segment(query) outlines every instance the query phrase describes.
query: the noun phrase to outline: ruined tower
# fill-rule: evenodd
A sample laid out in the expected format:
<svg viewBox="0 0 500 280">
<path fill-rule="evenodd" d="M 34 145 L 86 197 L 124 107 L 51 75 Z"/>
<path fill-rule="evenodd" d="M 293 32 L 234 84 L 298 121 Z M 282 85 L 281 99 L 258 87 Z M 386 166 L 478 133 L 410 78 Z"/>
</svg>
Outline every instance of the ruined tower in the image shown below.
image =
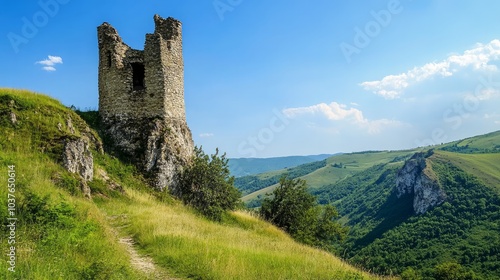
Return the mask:
<svg viewBox="0 0 500 280">
<path fill-rule="evenodd" d="M 194 146 L 191 134 L 186 122 L 184 99 L 184 82 L 182 44 L 182 24 L 173 18 L 164 19 L 155 14 L 155 30 L 153 34 L 146 34 L 144 51 L 133 49 L 126 45 L 113 27 L 107 22 L 98 27 L 99 59 L 99 113 L 102 121 L 104 136 L 108 143 L 108 150 L 123 158 L 134 162 L 157 189 L 176 186 L 175 176 L 189 161 L 192 155 Z"/>
</svg>

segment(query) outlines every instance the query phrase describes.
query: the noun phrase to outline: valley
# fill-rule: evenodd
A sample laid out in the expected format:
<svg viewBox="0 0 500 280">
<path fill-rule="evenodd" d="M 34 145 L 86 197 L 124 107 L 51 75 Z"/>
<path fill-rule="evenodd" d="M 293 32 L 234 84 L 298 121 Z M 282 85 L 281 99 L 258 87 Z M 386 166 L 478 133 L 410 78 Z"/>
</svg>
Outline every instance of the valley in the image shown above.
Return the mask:
<svg viewBox="0 0 500 280">
<path fill-rule="evenodd" d="M 498 148 L 500 141 L 500 131 L 420 150 L 364 152 L 332 156 L 307 174 L 295 177 L 306 180 L 310 190 L 320 204 L 332 204 L 338 209 L 343 223 L 351 229 L 346 243 L 336 247 L 336 253 L 356 264 L 382 274 L 401 274 L 414 269 L 425 279 L 431 279 L 434 267 L 442 263 L 457 263 L 471 271 L 481 279 L 495 279 L 500 273 L 500 237 L 499 233 L 500 209 L 500 154 Z M 412 190 L 405 194 L 400 194 L 396 187 L 403 168 L 419 151 L 425 158 L 425 169 L 421 171 L 430 180 L 435 182 L 436 190 L 442 193 L 442 199 L 432 198 L 432 190 Z M 260 203 L 277 185 L 272 184 L 242 197 L 249 207 L 259 207 Z M 290 175 L 289 170 L 279 170 L 249 177 L 258 183 L 266 178 Z M 249 186 L 238 182 L 245 182 L 245 176 L 236 181 L 237 186 L 243 189 Z M 297 174 L 301 174 L 301 166 L 293 170 Z M 429 183 L 423 183 L 423 188 L 430 188 Z M 421 176 L 417 173 L 408 176 Z M 422 210 L 416 210 L 417 204 Z"/>
</svg>

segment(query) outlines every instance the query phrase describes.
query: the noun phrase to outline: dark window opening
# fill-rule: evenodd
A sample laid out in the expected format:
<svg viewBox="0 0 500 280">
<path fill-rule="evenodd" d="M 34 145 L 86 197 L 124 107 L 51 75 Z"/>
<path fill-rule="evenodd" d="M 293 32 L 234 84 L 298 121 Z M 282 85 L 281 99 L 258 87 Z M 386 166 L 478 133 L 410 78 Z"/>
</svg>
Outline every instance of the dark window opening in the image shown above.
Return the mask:
<svg viewBox="0 0 500 280">
<path fill-rule="evenodd" d="M 141 63 L 131 63 L 133 74 L 133 90 L 140 90 L 144 89 L 144 85 L 145 71 L 144 65 Z"/>
<path fill-rule="evenodd" d="M 112 52 L 108 51 L 106 56 L 107 60 L 107 67 L 110 68 L 111 68 L 112 64 L 112 58 L 111 53 Z"/>
</svg>

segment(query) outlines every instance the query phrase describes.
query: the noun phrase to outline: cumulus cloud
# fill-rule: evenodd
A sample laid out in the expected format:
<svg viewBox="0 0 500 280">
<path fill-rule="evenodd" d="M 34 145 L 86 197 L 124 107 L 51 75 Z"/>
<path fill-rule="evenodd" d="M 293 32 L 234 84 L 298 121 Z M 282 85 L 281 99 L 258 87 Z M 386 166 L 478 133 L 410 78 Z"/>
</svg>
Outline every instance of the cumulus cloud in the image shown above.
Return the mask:
<svg viewBox="0 0 500 280">
<path fill-rule="evenodd" d="M 335 102 L 329 103 L 331 104 L 322 103 L 315 105 L 305 107 L 289 108 L 283 110 L 284 115 L 289 118 L 296 118 L 302 115 L 319 115 L 331 121 L 344 121 L 356 125 L 361 128 L 366 129 L 367 133 L 373 134 L 380 133 L 385 127 L 392 126 L 400 126 L 402 123 L 398 121 L 385 119 L 375 120 L 369 120 L 363 116 L 363 112 L 361 110 L 354 108 L 348 108 L 346 105 Z"/>
<path fill-rule="evenodd" d="M 394 99 L 399 97 L 403 94 L 405 89 L 417 83 L 433 77 L 448 77 L 462 69 L 467 67 L 471 67 L 475 70 L 497 71 L 497 67 L 488 63 L 500 59 L 500 40 L 496 39 L 487 44 L 478 44 L 474 49 L 466 50 L 463 54 L 455 55 L 451 55 L 443 61 L 428 63 L 422 66 L 413 68 L 405 73 L 394 75 L 389 75 L 377 81 L 367 81 L 360 84 L 365 90 L 371 91 L 387 99 Z"/>
<path fill-rule="evenodd" d="M 202 133 L 198 136 L 202 138 L 207 138 L 212 137 L 215 135 L 212 133 Z"/>
<path fill-rule="evenodd" d="M 45 65 L 41 68 L 44 70 L 50 72 L 56 71 L 55 65 L 58 64 L 63 64 L 63 62 L 62 58 L 58 56 L 54 56 L 48 55 L 48 59 L 37 61 L 36 64 L 38 64 Z"/>
</svg>

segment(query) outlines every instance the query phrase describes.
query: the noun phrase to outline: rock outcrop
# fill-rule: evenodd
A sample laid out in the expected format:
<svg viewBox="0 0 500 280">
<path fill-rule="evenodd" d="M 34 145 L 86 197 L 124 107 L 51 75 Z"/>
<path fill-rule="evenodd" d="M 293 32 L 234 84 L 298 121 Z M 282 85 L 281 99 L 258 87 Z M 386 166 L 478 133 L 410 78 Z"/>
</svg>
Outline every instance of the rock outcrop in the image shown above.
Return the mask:
<svg viewBox="0 0 500 280">
<path fill-rule="evenodd" d="M 434 207 L 444 202 L 446 198 L 446 196 L 427 161 L 423 153 L 416 153 L 411 159 L 407 161 L 401 170 L 399 170 L 396 180 L 396 194 L 398 198 L 407 195 L 413 195 L 413 209 L 416 214 L 423 214 Z"/>
<path fill-rule="evenodd" d="M 167 187 L 171 189 L 175 189 L 177 185 L 177 174 L 182 171 L 183 167 L 189 164 L 194 150 L 194 144 L 192 140 L 191 133 L 185 121 L 167 120 L 156 118 L 150 119 L 132 119 L 111 121 L 113 120 L 109 118 L 104 128 L 104 133 L 109 138 L 108 149 L 116 155 L 135 164 L 138 168 L 149 180 L 151 186 L 158 190 L 162 190 Z"/>
<path fill-rule="evenodd" d="M 63 153 L 62 157 L 63 165 L 69 172 L 80 175 L 83 180 L 81 183 L 81 187 L 82 191 L 86 197 L 90 198 L 91 194 L 87 182 L 92 181 L 94 174 L 93 154 L 89 148 L 89 141 L 85 138 L 78 138 L 76 139 L 66 140 L 64 143 Z"/>
</svg>

